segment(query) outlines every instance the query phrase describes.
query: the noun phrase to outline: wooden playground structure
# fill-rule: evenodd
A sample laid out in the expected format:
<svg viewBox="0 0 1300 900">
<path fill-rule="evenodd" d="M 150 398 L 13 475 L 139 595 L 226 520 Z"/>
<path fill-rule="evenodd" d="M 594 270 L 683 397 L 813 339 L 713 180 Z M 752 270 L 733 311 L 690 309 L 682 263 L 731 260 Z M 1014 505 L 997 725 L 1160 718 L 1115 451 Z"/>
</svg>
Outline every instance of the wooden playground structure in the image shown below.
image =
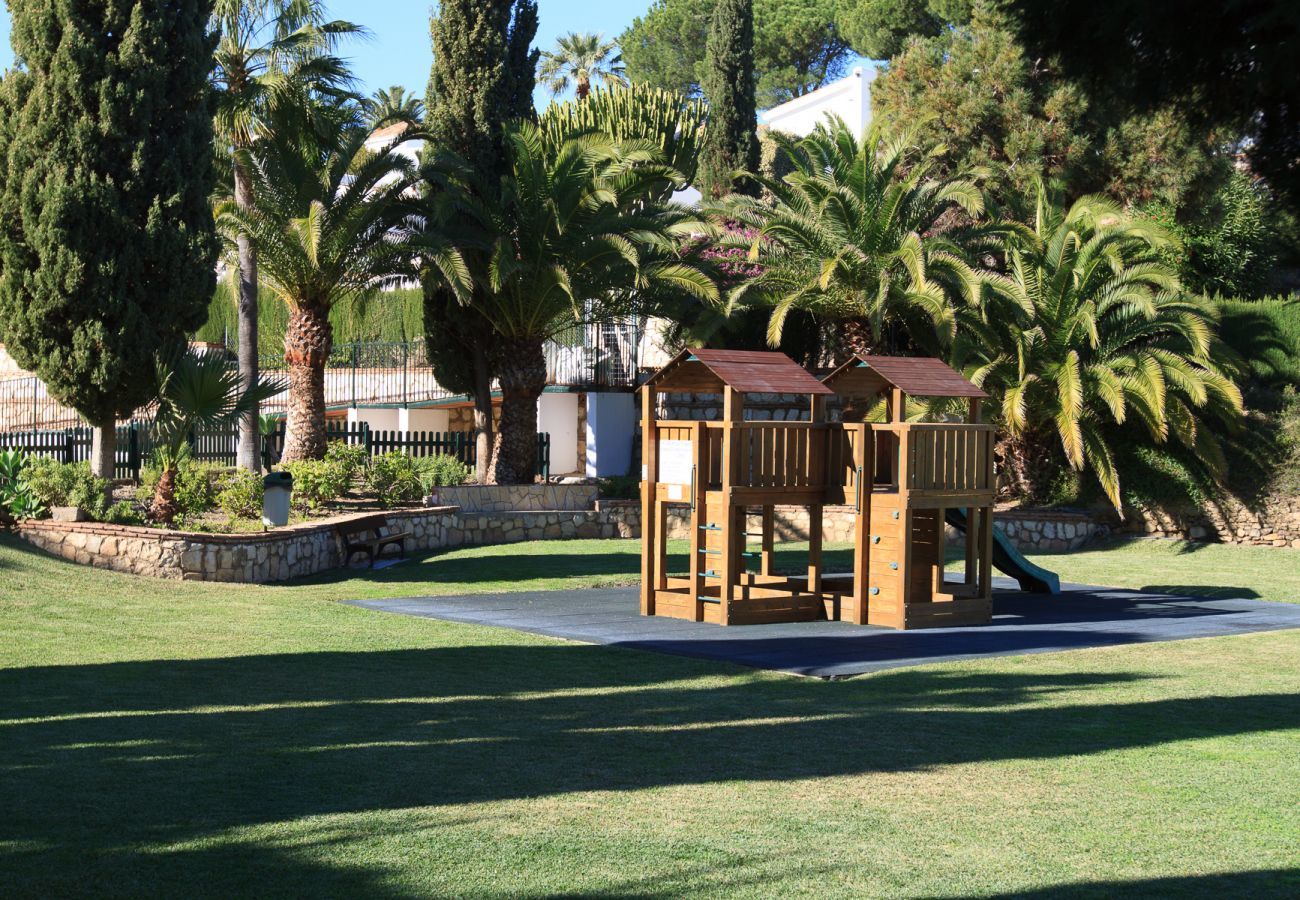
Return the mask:
<svg viewBox="0 0 1300 900">
<path fill-rule="evenodd" d="M 687 349 L 642 386 L 643 522 L 641 613 L 728 625 L 832 619 L 902 629 L 980 624 L 991 619 L 993 518 L 993 427 L 980 423 L 979 403 L 986 395 L 947 365 L 933 359 L 859 356 L 820 381 L 782 353 Z M 805 507 L 808 512 L 808 562 L 805 576 L 777 573 L 775 559 L 777 506 Z M 853 573 L 844 577 L 824 574 L 822 554 L 823 508 L 831 504 L 854 509 Z M 719 420 L 659 420 L 659 397 L 672 393 L 721 394 L 722 406 Z M 806 421 L 761 421 L 745 418 L 745 396 L 755 394 L 794 394 L 806 396 Z M 965 421 L 926 423 L 905 421 L 907 396 L 965 399 Z M 674 507 L 687 509 L 690 539 L 689 570 L 684 577 L 669 575 L 667 561 L 668 512 Z M 944 523 L 958 509 L 965 529 L 964 568 L 955 577 L 944 573 Z M 836 395 L 855 411 L 885 403 L 886 422 L 827 422 L 825 402 Z"/>
</svg>

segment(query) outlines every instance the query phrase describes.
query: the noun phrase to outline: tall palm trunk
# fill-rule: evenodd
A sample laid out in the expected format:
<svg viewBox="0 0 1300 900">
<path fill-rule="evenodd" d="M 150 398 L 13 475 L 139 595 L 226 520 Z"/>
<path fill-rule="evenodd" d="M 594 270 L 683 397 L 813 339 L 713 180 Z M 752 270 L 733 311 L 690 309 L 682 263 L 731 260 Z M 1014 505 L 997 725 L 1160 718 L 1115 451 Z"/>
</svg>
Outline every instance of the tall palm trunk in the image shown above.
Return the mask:
<svg viewBox="0 0 1300 900">
<path fill-rule="evenodd" d="M 491 475 L 492 480 L 499 484 L 531 484 L 536 475 L 538 402 L 546 383 L 546 366 L 542 340 L 515 340 L 502 343 L 498 373 L 502 391 L 502 415 Z"/>
<path fill-rule="evenodd" d="M 166 524 L 173 523 L 179 511 L 176 499 L 176 487 L 177 469 L 168 466 L 161 473 L 155 489 L 154 499 L 149 511 L 150 517 L 156 522 Z"/>
<path fill-rule="evenodd" d="M 591 87 L 589 79 L 584 78 L 578 78 L 576 86 L 576 100 L 581 101 L 586 100 L 590 92 Z"/>
<path fill-rule="evenodd" d="M 258 383 L 259 371 L 258 338 L 258 277 L 256 252 L 248 238 L 242 235 L 237 240 L 239 271 L 238 324 L 238 365 L 242 387 L 245 392 Z M 237 454 L 237 465 L 250 471 L 259 472 L 261 468 L 259 410 L 255 407 L 240 421 Z M 254 202 L 252 180 L 244 164 L 237 161 L 234 165 L 235 202 L 242 209 L 250 209 Z"/>
<path fill-rule="evenodd" d="M 1057 457 L 1052 451 L 1050 436 L 1036 429 L 1020 435 L 1007 435 L 997 444 L 996 453 L 1000 460 L 998 470 L 999 492 L 1003 497 L 1031 502 L 1042 502 L 1048 499 L 1053 480 L 1062 467 Z"/>
<path fill-rule="evenodd" d="M 332 348 L 332 328 L 329 322 L 327 309 L 316 305 L 297 306 L 290 315 L 285 338 L 285 358 L 289 368 L 289 387 L 286 443 L 282 462 L 323 458 L 326 448 L 324 380 L 324 370 Z"/>
</svg>

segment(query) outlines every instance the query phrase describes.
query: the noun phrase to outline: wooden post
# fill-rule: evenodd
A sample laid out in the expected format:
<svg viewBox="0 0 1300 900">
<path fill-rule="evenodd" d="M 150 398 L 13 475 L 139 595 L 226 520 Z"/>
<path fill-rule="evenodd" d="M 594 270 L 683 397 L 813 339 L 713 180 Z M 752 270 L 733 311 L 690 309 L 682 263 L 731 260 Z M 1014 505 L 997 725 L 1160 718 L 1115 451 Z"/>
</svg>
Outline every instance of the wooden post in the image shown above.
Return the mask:
<svg viewBox="0 0 1300 900">
<path fill-rule="evenodd" d="M 980 424 L 981 418 L 982 399 L 972 397 L 969 401 L 969 416 L 968 418 L 969 424 Z"/>
<path fill-rule="evenodd" d="M 656 390 L 652 385 L 642 387 L 642 441 L 643 459 L 641 489 L 642 509 L 642 546 L 640 603 L 641 615 L 655 615 L 655 587 L 658 582 L 657 564 L 658 552 L 655 542 L 657 518 L 657 438 L 655 421 L 656 411 Z"/>
<path fill-rule="evenodd" d="M 775 574 L 774 556 L 775 509 L 774 505 L 763 505 L 762 510 L 761 574 L 765 576 L 771 576 Z"/>
<path fill-rule="evenodd" d="M 703 550 L 707 548 L 707 536 L 703 529 L 707 521 L 706 494 L 708 475 L 707 444 L 707 431 L 704 422 L 695 422 L 692 435 L 693 449 L 694 482 L 692 486 L 690 521 L 690 597 L 694 607 L 694 620 L 699 622 L 704 620 L 704 604 L 702 598 L 703 574 L 705 570 Z"/>
<path fill-rule="evenodd" d="M 737 423 L 743 421 L 743 397 L 729 385 L 724 385 L 723 396 L 724 404 L 722 425 L 723 431 L 721 477 L 721 499 L 724 512 L 720 524 L 723 529 L 720 545 L 721 566 L 718 573 L 721 577 L 720 600 L 720 621 L 723 626 L 730 623 L 731 604 L 735 600 L 738 577 L 738 564 L 741 560 L 738 542 L 744 530 L 743 518 L 736 515 L 733 491 L 740 469 Z M 738 530 L 737 523 L 739 517 L 742 521 Z"/>
<path fill-rule="evenodd" d="M 870 463 L 874 455 L 871 426 L 866 424 L 858 424 L 854 426 L 855 437 L 852 463 L 856 480 L 855 503 L 856 512 L 854 537 L 853 586 L 854 624 L 864 625 L 868 623 L 868 594 L 870 571 L 870 550 L 872 471 Z"/>
<path fill-rule="evenodd" d="M 991 598 L 992 591 L 991 580 L 993 533 L 993 512 L 992 507 L 985 507 L 979 510 L 980 521 L 979 542 L 979 596 L 985 598 Z"/>
<path fill-rule="evenodd" d="M 976 515 L 977 511 L 974 507 L 965 509 L 966 520 L 965 539 L 964 543 L 965 553 L 965 568 L 964 583 L 968 586 L 973 587 L 977 586 L 978 544 L 977 526 Z"/>
</svg>

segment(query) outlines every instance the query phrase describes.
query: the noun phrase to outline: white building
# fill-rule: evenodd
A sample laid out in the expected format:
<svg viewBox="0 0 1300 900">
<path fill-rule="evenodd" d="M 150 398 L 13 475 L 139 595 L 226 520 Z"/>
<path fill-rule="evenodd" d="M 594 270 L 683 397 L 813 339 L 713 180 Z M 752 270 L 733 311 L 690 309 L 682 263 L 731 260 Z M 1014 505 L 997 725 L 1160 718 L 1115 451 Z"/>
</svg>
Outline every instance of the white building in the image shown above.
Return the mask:
<svg viewBox="0 0 1300 900">
<path fill-rule="evenodd" d="M 810 134 L 818 124 L 825 123 L 828 116 L 839 116 L 854 133 L 859 135 L 866 130 L 871 120 L 870 84 L 876 76 L 876 70 L 857 67 L 846 77 L 766 111 L 762 116 L 762 122 L 772 129 L 801 137 Z"/>
</svg>

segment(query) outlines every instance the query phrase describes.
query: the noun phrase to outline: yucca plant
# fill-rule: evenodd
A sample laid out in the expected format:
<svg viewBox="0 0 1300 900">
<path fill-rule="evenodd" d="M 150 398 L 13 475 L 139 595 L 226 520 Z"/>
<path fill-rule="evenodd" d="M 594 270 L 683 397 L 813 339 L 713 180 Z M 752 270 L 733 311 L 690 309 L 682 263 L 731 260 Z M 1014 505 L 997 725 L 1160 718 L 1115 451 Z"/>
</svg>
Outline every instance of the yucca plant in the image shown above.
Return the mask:
<svg viewBox="0 0 1300 900">
<path fill-rule="evenodd" d="M 345 124 L 330 140 L 273 141 L 248 157 L 255 190 L 251 208 L 227 202 L 219 208 L 218 225 L 229 241 L 245 235 L 257 251 L 263 287 L 284 302 L 290 313 L 285 340 L 285 359 L 290 373 L 284 462 L 322 458 L 326 450 L 324 372 L 333 344 L 330 310 L 340 302 L 416 276 L 415 260 L 423 258 L 460 292 L 467 289 L 468 277 L 461 257 L 441 236 L 419 207 L 415 196 L 416 166 L 397 149 L 415 133 L 409 132 L 372 152 L 365 147 L 370 129 Z"/>
<path fill-rule="evenodd" d="M 1012 232 L 1007 244 L 1007 277 L 989 278 L 986 308 L 955 351 L 970 377 L 993 395 L 1010 438 L 1004 444 L 1003 476 L 1017 494 L 1041 496 L 1047 460 L 1060 459 L 1078 471 L 1091 470 L 1114 507 L 1122 513 L 1119 474 L 1107 438 L 1108 430 L 1136 419 L 1156 445 L 1174 439 L 1189 448 L 1212 470 L 1223 469 L 1224 457 L 1214 426 L 1240 419 L 1243 407 L 1240 389 L 1217 361 L 1224 353 L 1215 336 L 1216 312 L 1212 304 L 1184 292 L 1174 271 L 1161 261 L 1160 253 L 1173 239 L 1152 222 L 1132 220 L 1105 198 L 1085 197 L 1062 209 L 1040 185 L 1032 228 Z"/>
<path fill-rule="evenodd" d="M 997 238 L 999 224 L 972 224 L 984 211 L 984 195 L 971 178 L 942 178 L 933 175 L 933 157 L 914 146 L 907 135 L 892 139 L 873 131 L 859 139 L 842 120 L 834 119 L 800 140 L 775 132 L 772 137 L 794 170 L 781 180 L 754 175 L 772 201 L 735 196 L 707 207 L 717 221 L 738 223 L 725 245 L 744 246 L 751 260 L 762 265 L 762 274 L 732 292 L 727 301 L 731 311 L 760 304 L 770 306 L 768 342 L 776 347 L 792 310 L 804 310 L 822 320 L 840 323 L 841 332 L 853 350 L 899 350 L 911 347 L 934 352 L 954 340 L 960 309 L 977 305 L 981 295 L 981 274 L 967 261 L 970 248 Z M 936 230 L 944 218 L 957 219 L 952 228 Z"/>
<path fill-rule="evenodd" d="M 460 193 L 488 199 L 472 205 L 477 235 L 462 235 L 489 258 L 482 284 L 466 314 L 482 315 L 498 338 L 496 351 L 502 396 L 500 435 L 489 476 L 498 483 L 531 483 L 536 467 L 537 402 L 547 382 L 543 342 L 578 322 L 607 321 L 635 311 L 639 291 L 669 284 L 709 302 L 717 302 L 716 285 L 698 268 L 682 262 L 677 252 L 686 238 L 706 227 L 690 208 L 658 199 L 663 182 L 685 184 L 682 175 L 664 164 L 658 147 L 648 142 L 617 143 L 600 134 L 582 134 L 553 148 L 536 126 L 525 122 L 508 134 L 509 175 L 493 186 L 478 181 L 477 189 Z M 465 162 L 443 158 L 441 179 L 450 184 L 476 178 Z"/>
<path fill-rule="evenodd" d="M 156 458 L 161 468 L 150 512 L 155 521 L 169 524 L 175 520 L 178 510 L 176 500 L 176 476 L 193 435 L 200 431 L 228 427 L 282 390 L 284 385 L 260 378 L 251 389 L 244 389 L 240 373 L 228 363 L 223 354 L 202 354 L 187 352 L 171 363 L 159 364 L 157 408 L 150 427 Z"/>
</svg>

